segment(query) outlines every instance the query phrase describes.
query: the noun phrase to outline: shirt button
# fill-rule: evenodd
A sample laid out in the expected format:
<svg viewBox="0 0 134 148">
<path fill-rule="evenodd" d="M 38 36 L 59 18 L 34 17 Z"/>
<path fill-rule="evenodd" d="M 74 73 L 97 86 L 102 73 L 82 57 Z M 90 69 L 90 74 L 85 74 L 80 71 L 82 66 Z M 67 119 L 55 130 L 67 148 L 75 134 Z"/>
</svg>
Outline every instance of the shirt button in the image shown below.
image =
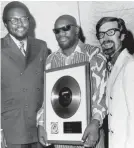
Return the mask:
<svg viewBox="0 0 134 148">
<path fill-rule="evenodd" d="M 23 73 L 20 73 L 21 76 Z"/>
<path fill-rule="evenodd" d="M 28 104 L 26 104 L 25 106 L 27 109 L 28 105 Z"/>
<path fill-rule="evenodd" d="M 111 100 L 114 98 L 110 97 Z"/>
</svg>

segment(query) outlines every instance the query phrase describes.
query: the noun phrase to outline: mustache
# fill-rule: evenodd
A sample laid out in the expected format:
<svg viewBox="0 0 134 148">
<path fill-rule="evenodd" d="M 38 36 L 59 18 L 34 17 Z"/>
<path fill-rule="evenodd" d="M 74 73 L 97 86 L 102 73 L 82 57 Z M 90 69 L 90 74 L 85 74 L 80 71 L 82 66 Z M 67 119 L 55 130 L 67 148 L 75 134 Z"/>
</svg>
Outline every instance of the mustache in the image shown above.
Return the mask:
<svg viewBox="0 0 134 148">
<path fill-rule="evenodd" d="M 111 40 L 106 40 L 108 41 L 103 41 L 101 45 L 104 45 L 108 43 L 113 43 L 113 41 Z"/>
</svg>

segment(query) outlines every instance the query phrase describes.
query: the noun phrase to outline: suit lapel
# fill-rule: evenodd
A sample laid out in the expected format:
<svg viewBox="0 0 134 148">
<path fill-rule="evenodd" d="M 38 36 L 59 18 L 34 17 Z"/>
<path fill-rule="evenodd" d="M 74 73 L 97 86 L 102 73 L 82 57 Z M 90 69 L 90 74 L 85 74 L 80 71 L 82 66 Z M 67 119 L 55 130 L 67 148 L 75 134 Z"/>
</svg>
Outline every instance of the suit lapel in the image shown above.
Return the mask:
<svg viewBox="0 0 134 148">
<path fill-rule="evenodd" d="M 11 38 L 9 34 L 4 38 L 5 45 L 4 49 L 4 53 L 5 51 L 7 55 L 8 53 L 9 58 L 18 66 L 18 69 L 19 67 L 21 71 L 24 70 L 25 66 L 25 58 L 18 47 L 15 43 Z"/>
<path fill-rule="evenodd" d="M 114 84 L 121 70 L 124 66 L 127 61 L 129 56 L 128 57 L 127 51 L 126 53 L 126 49 L 124 49 L 125 51 L 122 51 L 122 52 L 119 56 L 112 70 L 112 71 L 108 80 L 107 87 L 107 96 L 108 98 L 111 96 L 111 92 L 113 91 L 111 91 Z"/>
<path fill-rule="evenodd" d="M 38 55 L 41 49 L 40 49 L 39 45 L 36 44 L 34 39 L 30 37 L 28 37 L 27 47 L 26 58 L 26 65 L 28 66 Z"/>
</svg>

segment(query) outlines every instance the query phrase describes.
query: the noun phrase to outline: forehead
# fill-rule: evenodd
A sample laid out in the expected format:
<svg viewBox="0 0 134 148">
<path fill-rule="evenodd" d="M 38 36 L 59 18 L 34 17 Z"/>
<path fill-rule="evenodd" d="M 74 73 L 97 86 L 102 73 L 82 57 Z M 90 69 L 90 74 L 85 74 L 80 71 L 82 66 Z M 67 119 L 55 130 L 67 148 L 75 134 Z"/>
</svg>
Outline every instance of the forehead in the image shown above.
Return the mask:
<svg viewBox="0 0 134 148">
<path fill-rule="evenodd" d="M 27 16 L 26 11 L 22 8 L 13 8 L 9 10 L 7 14 L 7 18 L 17 17 L 26 16 Z"/>
<path fill-rule="evenodd" d="M 118 28 L 118 23 L 115 21 L 111 22 L 107 22 L 102 25 L 99 30 L 100 31 L 106 31 L 113 28 Z"/>
<path fill-rule="evenodd" d="M 57 20 L 55 24 L 55 28 L 59 28 L 65 26 L 69 24 L 73 24 L 70 20 L 64 19 L 61 19 Z"/>
</svg>

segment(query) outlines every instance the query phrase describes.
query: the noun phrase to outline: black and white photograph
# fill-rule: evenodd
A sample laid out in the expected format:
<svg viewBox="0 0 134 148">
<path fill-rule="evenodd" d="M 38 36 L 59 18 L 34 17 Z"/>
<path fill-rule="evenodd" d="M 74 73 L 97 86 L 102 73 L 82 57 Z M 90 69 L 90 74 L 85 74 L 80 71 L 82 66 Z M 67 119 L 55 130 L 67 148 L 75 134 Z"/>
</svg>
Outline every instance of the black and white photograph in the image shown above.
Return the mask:
<svg viewBox="0 0 134 148">
<path fill-rule="evenodd" d="M 134 148 L 134 1 L 1 1 L 1 29 L 1 85 L 1 148 Z"/>
</svg>

